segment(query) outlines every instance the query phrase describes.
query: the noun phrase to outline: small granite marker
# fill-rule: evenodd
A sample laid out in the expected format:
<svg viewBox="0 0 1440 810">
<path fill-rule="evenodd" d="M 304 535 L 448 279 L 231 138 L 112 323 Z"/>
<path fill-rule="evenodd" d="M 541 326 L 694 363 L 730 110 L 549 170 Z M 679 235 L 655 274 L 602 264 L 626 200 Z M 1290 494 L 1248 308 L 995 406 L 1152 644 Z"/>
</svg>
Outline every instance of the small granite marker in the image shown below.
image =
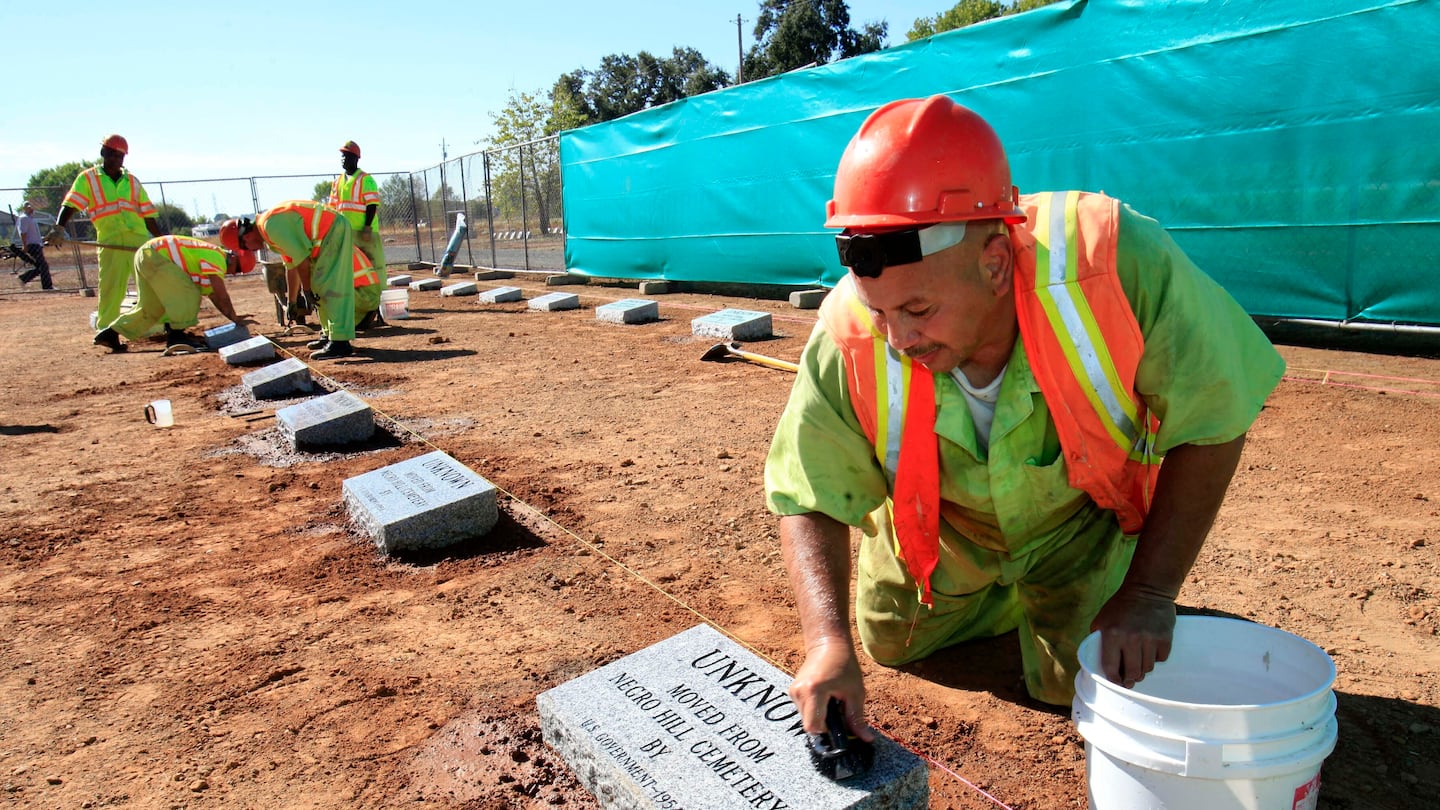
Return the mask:
<svg viewBox="0 0 1440 810">
<path fill-rule="evenodd" d="M 367 440 L 373 435 L 375 427 L 372 409 L 364 401 L 347 391 L 340 391 L 276 410 L 277 424 L 295 449 L 308 446 L 340 445 Z"/>
<path fill-rule="evenodd" d="M 444 548 L 469 538 L 487 534 L 497 522 L 496 487 L 442 451 L 436 451 L 345 480 L 342 487 L 344 502 L 353 522 L 372 539 L 383 552 Z"/>
<path fill-rule="evenodd" d="M 579 296 L 575 294 L 557 292 L 544 295 L 531 299 L 528 303 L 528 309 L 543 311 L 556 311 L 576 309 L 580 306 Z"/>
<path fill-rule="evenodd" d="M 271 360 L 276 356 L 275 344 L 266 337 L 262 335 L 252 337 L 220 348 L 218 352 L 222 359 L 229 365 L 240 365 Z"/>
<path fill-rule="evenodd" d="M 523 294 L 521 288 L 510 286 L 502 286 L 491 289 L 480 291 L 477 297 L 481 303 L 501 303 L 518 301 L 522 300 Z"/>
<path fill-rule="evenodd" d="M 795 705 L 785 693 L 791 678 L 709 626 L 702 624 L 540 694 L 537 699 L 543 736 L 605 808 L 661 808 L 667 810 L 839 810 L 843 808 L 898 810 L 928 807 L 928 772 L 922 760 L 882 735 L 877 735 L 874 766 L 868 774 L 834 782 L 815 769 Z"/>
<path fill-rule="evenodd" d="M 658 302 L 642 299 L 624 299 L 596 307 L 595 312 L 597 321 L 621 324 L 632 324 L 645 323 L 658 320 Z"/>
<path fill-rule="evenodd" d="M 475 282 L 469 281 L 449 285 L 442 288 L 441 295 L 447 297 L 476 294 L 478 287 Z"/>
<path fill-rule="evenodd" d="M 421 279 L 410 282 L 409 289 L 420 291 L 433 290 L 440 289 L 444 283 L 442 278 L 431 278 Z"/>
<path fill-rule="evenodd" d="M 822 288 L 799 290 L 791 292 L 788 299 L 791 306 L 800 309 L 818 309 L 829 290 Z"/>
<path fill-rule="evenodd" d="M 231 322 L 205 331 L 204 334 L 207 346 L 213 351 L 252 337 L 244 325 Z"/>
<path fill-rule="evenodd" d="M 413 280 L 412 276 L 403 274 L 387 276 L 387 286 L 392 287 L 407 287 Z"/>
<path fill-rule="evenodd" d="M 721 338 L 734 341 L 747 341 L 772 337 L 771 315 L 766 313 L 734 309 L 725 309 L 720 311 L 692 320 L 692 334 L 696 336 Z"/>
<path fill-rule="evenodd" d="M 292 357 L 242 375 L 242 382 L 256 399 L 269 399 L 280 398 L 293 394 L 306 394 L 312 390 L 313 383 L 309 367 L 297 358 Z"/>
</svg>

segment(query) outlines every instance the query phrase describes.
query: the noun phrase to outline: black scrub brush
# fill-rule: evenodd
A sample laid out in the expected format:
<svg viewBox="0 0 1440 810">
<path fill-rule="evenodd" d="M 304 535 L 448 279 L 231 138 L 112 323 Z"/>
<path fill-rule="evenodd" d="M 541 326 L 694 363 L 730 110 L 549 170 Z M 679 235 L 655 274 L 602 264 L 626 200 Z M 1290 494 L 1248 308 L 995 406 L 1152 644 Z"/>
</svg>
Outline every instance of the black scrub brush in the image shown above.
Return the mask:
<svg viewBox="0 0 1440 810">
<path fill-rule="evenodd" d="M 826 717 L 826 732 L 808 735 L 809 750 L 812 762 L 818 772 L 835 781 L 841 781 L 866 774 L 873 765 L 875 753 L 873 744 L 863 741 L 849 731 L 845 719 L 845 704 L 832 697 L 828 703 Z"/>
</svg>

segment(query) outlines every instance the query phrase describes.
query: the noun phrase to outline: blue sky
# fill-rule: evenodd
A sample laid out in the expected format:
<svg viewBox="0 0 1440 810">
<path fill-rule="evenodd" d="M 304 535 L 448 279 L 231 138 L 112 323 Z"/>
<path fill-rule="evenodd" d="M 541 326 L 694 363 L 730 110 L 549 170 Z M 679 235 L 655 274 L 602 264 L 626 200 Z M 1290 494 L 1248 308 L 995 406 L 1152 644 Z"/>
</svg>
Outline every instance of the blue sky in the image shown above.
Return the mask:
<svg viewBox="0 0 1440 810">
<path fill-rule="evenodd" d="M 757 0 L 534 0 L 530 2 L 389 2 L 146 0 L 135 4 L 92 0 L 23 3 L 11 0 L 4 4 L 9 100 L 0 109 L 0 207 L 19 204 L 19 189 L 35 171 L 71 160 L 96 158 L 101 137 L 115 131 L 129 139 L 128 167 L 145 182 L 337 172 L 338 146 L 353 138 L 363 147 L 362 168 L 374 172 L 419 170 L 440 162 L 442 140 L 451 157 L 475 151 L 493 131 L 492 115 L 504 107 L 511 91 L 547 91 L 557 76 L 580 68 L 595 69 L 605 54 L 649 52 L 666 57 L 674 47 L 692 47 L 733 76 L 738 58 L 736 15 L 741 15 L 744 47 L 751 46 Z M 902 44 L 915 19 L 948 10 L 956 0 L 850 0 L 853 27 L 879 20 L 889 22 L 889 45 Z M 91 54 L 105 54 L 113 62 L 98 66 Z M 190 210 L 189 199 L 171 200 Z"/>
</svg>

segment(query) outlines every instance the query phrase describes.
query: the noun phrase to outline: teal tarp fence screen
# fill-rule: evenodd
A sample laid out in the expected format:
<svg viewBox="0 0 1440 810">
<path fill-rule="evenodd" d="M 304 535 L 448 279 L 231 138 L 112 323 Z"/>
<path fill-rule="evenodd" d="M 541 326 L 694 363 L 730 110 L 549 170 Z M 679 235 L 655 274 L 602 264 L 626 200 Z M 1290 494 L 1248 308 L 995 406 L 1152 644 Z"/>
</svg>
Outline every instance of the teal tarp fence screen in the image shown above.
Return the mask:
<svg viewBox="0 0 1440 810">
<path fill-rule="evenodd" d="M 873 109 L 893 99 L 946 93 L 988 119 L 1007 146 L 1015 182 L 1022 192 L 1072 188 L 1105 192 L 1160 220 L 1192 258 L 1256 316 L 1440 324 L 1440 27 L 1440 3 L 1433 0 L 1125 0 L 1077 0 L 961 29 L 884 51 L 691 98 L 561 135 L 561 153 L 567 223 L 567 268 L 578 274 L 618 278 L 829 286 L 841 277 L 832 235 L 822 224 L 838 160 L 852 134 Z"/>
</svg>

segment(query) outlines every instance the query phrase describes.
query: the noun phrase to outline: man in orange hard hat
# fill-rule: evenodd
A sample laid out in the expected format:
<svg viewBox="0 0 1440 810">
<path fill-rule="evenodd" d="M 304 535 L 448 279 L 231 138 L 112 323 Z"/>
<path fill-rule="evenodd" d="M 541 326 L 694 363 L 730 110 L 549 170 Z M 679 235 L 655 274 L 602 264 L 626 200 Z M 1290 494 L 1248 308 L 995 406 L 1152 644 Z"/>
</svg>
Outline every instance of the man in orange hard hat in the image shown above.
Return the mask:
<svg viewBox="0 0 1440 810">
<path fill-rule="evenodd" d="M 311 359 L 320 360 L 347 357 L 354 354 L 352 342 L 355 332 L 355 278 L 352 230 L 348 222 L 338 211 L 321 203 L 308 200 L 290 200 L 266 210 L 253 222 L 246 218 L 230 219 L 221 225 L 220 242 L 226 249 L 257 251 L 264 246 L 280 254 L 285 264 L 288 300 L 292 302 L 314 302 L 325 335 L 306 345 L 312 350 Z"/>
<path fill-rule="evenodd" d="M 99 268 L 96 329 L 104 329 L 118 317 L 133 267 L 133 250 L 150 238 L 164 235 L 156 218 L 157 212 L 139 180 L 126 170 L 123 164 L 128 152 L 128 143 L 121 135 L 113 134 L 101 140 L 101 163 L 81 172 L 64 198 L 54 225 L 46 234 L 46 245 L 58 245 L 64 242 L 66 225 L 77 211 L 86 211 L 96 231 L 96 241 L 102 245 L 97 251 Z"/>
<path fill-rule="evenodd" d="M 837 228 L 838 259 L 850 271 L 827 297 L 772 443 L 765 473 L 768 507 L 780 517 L 781 542 L 799 610 L 807 654 L 790 690 L 809 732 L 821 732 L 830 699 L 844 703 L 849 726 L 867 741 L 862 672 L 849 629 L 850 527 L 862 528 L 854 615 L 864 650 L 881 665 L 901 665 L 963 641 L 1018 630 L 1026 690 L 1034 699 L 1058 705 L 1071 702 L 1080 640 L 1099 630 L 1104 675 L 1132 686 L 1170 653 L 1177 594 L 1205 539 L 1240 456 L 1246 433 L 1284 369 L 1277 353 L 1239 305 L 1186 257 L 1158 224 L 1104 195 L 1071 191 L 1018 195 L 1000 139 L 980 116 L 944 96 L 887 103 L 867 118 L 841 157 L 825 225 Z"/>
<path fill-rule="evenodd" d="M 348 141 L 340 147 L 343 173 L 336 177 L 327 204 L 341 212 L 353 227 L 355 244 L 368 258 L 371 267 L 378 278 L 378 283 L 364 285 L 356 288 L 357 330 L 363 331 L 382 323 L 379 312 L 379 297 L 388 282 L 383 244 L 379 234 L 378 212 L 381 198 L 377 184 L 373 177 L 359 168 L 361 149 L 355 141 Z"/>
</svg>

